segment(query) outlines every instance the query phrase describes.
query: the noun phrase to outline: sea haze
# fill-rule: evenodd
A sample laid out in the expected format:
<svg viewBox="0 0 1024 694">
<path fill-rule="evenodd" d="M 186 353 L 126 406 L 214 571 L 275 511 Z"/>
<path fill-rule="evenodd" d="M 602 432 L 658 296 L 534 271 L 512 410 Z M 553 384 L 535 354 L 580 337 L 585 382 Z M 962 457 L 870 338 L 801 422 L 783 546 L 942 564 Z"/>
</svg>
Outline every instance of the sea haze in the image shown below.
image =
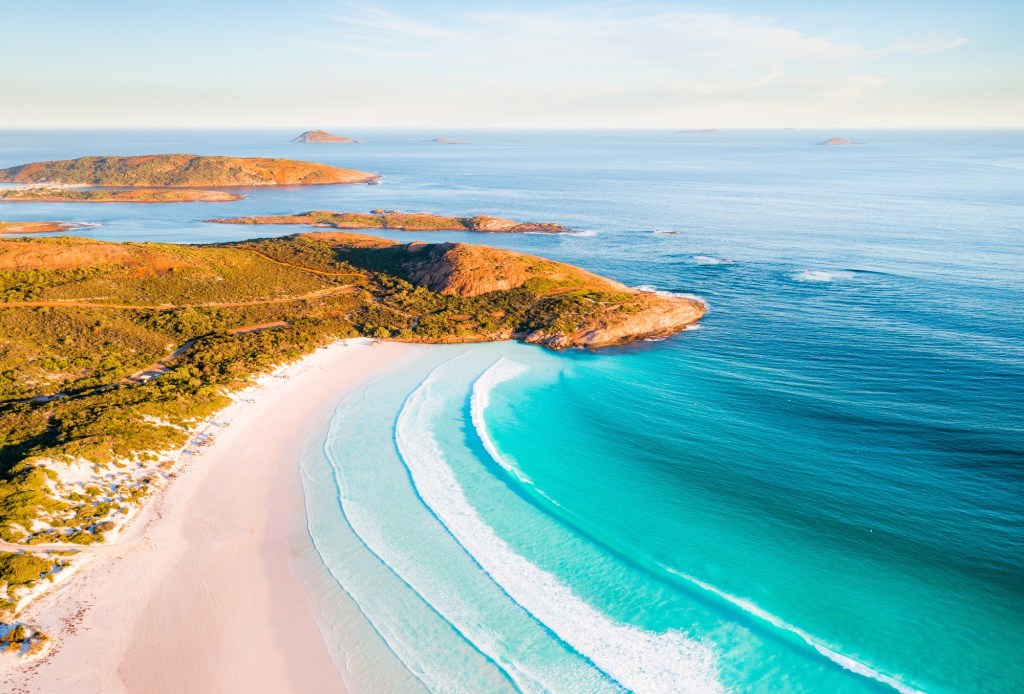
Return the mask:
<svg viewBox="0 0 1024 694">
<path fill-rule="evenodd" d="M 465 688 L 476 691 L 833 691 L 1024 692 L 1024 433 L 1024 133 L 1017 131 L 744 131 L 702 135 L 661 132 L 431 132 L 353 131 L 323 126 L 362 144 L 290 144 L 299 131 L 165 132 L 0 132 L 0 166 L 89 155 L 179 152 L 306 159 L 384 174 L 382 185 L 245 190 L 242 202 L 153 205 L 0 204 L 4 220 L 68 220 L 100 224 L 75 233 L 109 240 L 211 242 L 290 233 L 296 228 L 204 224 L 209 217 L 383 208 L 561 223 L 585 233 L 565 236 L 385 232 L 390 239 L 487 243 L 570 262 L 628 284 L 700 296 L 710 309 L 698 328 L 668 339 L 589 353 L 558 354 L 517 344 L 440 346 L 425 360 L 373 382 L 341 404 L 322 448 L 303 461 L 312 537 L 348 610 L 329 619 L 359 620 L 374 636 L 353 646 L 337 624 L 323 624 L 338 651 L 362 649 L 352 677 L 357 690 Z M 429 143 L 440 135 L 470 140 L 469 146 Z M 816 146 L 834 135 L 864 144 Z"/>
</svg>

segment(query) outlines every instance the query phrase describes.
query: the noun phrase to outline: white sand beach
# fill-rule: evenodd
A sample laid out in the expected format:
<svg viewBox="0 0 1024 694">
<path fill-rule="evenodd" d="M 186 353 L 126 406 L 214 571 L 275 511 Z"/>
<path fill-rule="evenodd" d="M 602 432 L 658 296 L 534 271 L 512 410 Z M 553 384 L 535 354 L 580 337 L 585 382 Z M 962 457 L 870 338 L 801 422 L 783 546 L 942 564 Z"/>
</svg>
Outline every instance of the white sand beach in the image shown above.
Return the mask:
<svg viewBox="0 0 1024 694">
<path fill-rule="evenodd" d="M 7 664 L 0 676 L 0 690 L 7 692 L 178 692 L 344 692 L 344 675 L 330 658 L 305 591 L 314 552 L 307 533 L 298 462 L 302 447 L 325 423 L 339 401 L 352 389 L 387 368 L 400 368 L 421 354 L 424 347 L 359 340 L 334 344 L 266 379 L 217 416 L 208 429 L 213 442 L 184 455 L 174 480 L 151 501 L 115 544 L 90 555 L 76 573 L 31 604 L 24 617 L 48 628 L 55 639 L 52 651 L 38 660 Z"/>
</svg>

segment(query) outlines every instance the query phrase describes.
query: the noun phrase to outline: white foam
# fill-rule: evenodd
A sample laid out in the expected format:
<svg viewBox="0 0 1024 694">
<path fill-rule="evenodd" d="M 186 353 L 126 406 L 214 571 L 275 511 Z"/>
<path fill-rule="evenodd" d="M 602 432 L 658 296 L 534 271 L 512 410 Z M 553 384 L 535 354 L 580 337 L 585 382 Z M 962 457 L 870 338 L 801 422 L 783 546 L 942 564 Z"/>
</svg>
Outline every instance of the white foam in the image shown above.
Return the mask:
<svg viewBox="0 0 1024 694">
<path fill-rule="evenodd" d="M 717 664 L 711 648 L 676 631 L 658 633 L 615 622 L 580 598 L 567 586 L 517 553 L 480 518 L 460 487 L 432 431 L 432 419 L 437 403 L 430 395 L 431 377 L 409 396 L 396 422 L 395 438 L 400 454 L 423 501 L 491 578 L 515 601 L 572 647 L 624 687 L 639 692 L 719 692 L 724 690 L 717 680 Z"/>
<path fill-rule="evenodd" d="M 802 629 L 791 625 L 775 615 L 765 610 L 748 600 L 734 596 L 696 578 L 662 565 L 663 569 L 717 596 L 738 607 L 747 613 L 795 635 L 824 656 L 848 670 L 890 686 L 903 694 L 923 694 L 922 692 L 853 659 L 829 648 Z"/>
<path fill-rule="evenodd" d="M 841 280 L 852 279 L 855 273 L 842 271 L 804 270 L 791 276 L 794 280 L 805 282 L 833 282 Z"/>
<path fill-rule="evenodd" d="M 693 262 L 699 265 L 711 265 L 732 264 L 736 262 L 733 260 L 704 255 L 694 255 L 691 259 Z"/>
<path fill-rule="evenodd" d="M 488 431 L 484 417 L 484 413 L 490 402 L 490 394 L 497 385 L 515 378 L 528 370 L 526 366 L 513 362 L 502 357 L 489 367 L 473 384 L 470 404 L 471 418 L 474 428 L 484 447 L 493 460 L 509 473 L 522 482 L 532 486 L 532 482 L 519 467 L 500 455 Z"/>
<path fill-rule="evenodd" d="M 523 232 L 524 235 L 560 236 L 592 237 L 597 236 L 597 232 L 590 230 L 581 230 L 579 231 L 563 231 L 555 232 L 531 231 Z"/>
<path fill-rule="evenodd" d="M 699 296 L 692 294 L 681 292 L 673 292 L 659 289 L 656 286 L 644 284 L 635 286 L 634 289 L 641 291 L 648 292 L 667 298 L 686 298 L 700 303 L 707 306 L 706 300 Z"/>
</svg>

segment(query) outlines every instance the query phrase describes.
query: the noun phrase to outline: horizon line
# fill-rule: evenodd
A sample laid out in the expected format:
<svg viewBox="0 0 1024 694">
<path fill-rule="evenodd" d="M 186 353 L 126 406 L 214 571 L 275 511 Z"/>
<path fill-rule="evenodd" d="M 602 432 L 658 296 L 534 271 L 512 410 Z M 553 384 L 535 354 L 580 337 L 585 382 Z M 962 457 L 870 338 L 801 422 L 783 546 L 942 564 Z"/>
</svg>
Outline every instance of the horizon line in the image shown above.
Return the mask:
<svg viewBox="0 0 1024 694">
<path fill-rule="evenodd" d="M 0 132 L 15 131 L 59 131 L 82 130 L 110 131 L 117 130 L 146 131 L 168 131 L 209 130 L 246 131 L 293 130 L 306 131 L 320 129 L 401 131 L 418 130 L 446 130 L 493 131 L 497 130 L 552 131 L 584 130 L 591 131 L 629 131 L 697 133 L 704 131 L 717 131 L 722 133 L 731 131 L 850 130 L 930 131 L 943 130 L 1024 130 L 1024 124 L 1018 125 L 971 125 L 895 126 L 873 125 L 867 126 L 847 125 L 769 126 L 703 126 L 628 126 L 556 125 L 546 126 L 538 125 L 520 126 L 504 125 L 482 126 L 457 125 L 431 126 L 329 125 L 312 127 L 304 125 L 227 126 L 223 125 L 149 125 L 145 126 L 125 125 L 98 126 L 94 125 L 60 126 L 0 125 Z"/>
</svg>

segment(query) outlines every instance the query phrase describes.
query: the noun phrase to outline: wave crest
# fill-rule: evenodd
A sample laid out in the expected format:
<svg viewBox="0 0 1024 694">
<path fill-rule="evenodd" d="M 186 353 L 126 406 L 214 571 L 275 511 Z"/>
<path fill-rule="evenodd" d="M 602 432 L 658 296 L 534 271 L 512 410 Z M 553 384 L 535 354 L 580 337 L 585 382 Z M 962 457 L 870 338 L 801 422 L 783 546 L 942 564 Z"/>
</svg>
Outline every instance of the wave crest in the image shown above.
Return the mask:
<svg viewBox="0 0 1024 694">
<path fill-rule="evenodd" d="M 707 307 L 707 301 L 703 298 L 697 295 L 683 292 L 674 292 L 660 289 L 653 285 L 644 284 L 633 287 L 637 290 L 651 293 L 668 298 L 684 298 L 696 301 Z"/>
<path fill-rule="evenodd" d="M 828 648 L 805 631 L 789 624 L 775 615 L 765 610 L 748 600 L 734 596 L 696 578 L 662 565 L 664 570 L 714 595 L 739 608 L 744 612 L 760 619 L 779 629 L 795 635 L 820 654 L 847 670 L 888 685 L 902 694 L 923 694 L 922 692 L 849 657 Z"/>
<path fill-rule="evenodd" d="M 791 275 L 792 279 L 802 282 L 821 282 L 825 283 L 843 280 L 854 279 L 855 273 L 847 271 L 804 270 Z"/>
<path fill-rule="evenodd" d="M 709 266 L 713 265 L 734 264 L 734 260 L 705 255 L 694 255 L 690 258 L 694 264 Z"/>
<path fill-rule="evenodd" d="M 430 394 L 430 378 L 410 395 L 400 413 L 395 428 L 395 438 L 400 455 L 422 500 L 489 577 L 515 601 L 564 641 L 624 687 L 636 691 L 721 692 L 714 652 L 708 645 L 688 638 L 677 630 L 657 633 L 616 622 L 580 598 L 566 585 L 513 550 L 478 514 L 465 495 L 432 432 L 432 417 L 438 403 Z M 507 379 L 510 367 L 498 362 L 490 380 L 494 384 Z"/>
</svg>

